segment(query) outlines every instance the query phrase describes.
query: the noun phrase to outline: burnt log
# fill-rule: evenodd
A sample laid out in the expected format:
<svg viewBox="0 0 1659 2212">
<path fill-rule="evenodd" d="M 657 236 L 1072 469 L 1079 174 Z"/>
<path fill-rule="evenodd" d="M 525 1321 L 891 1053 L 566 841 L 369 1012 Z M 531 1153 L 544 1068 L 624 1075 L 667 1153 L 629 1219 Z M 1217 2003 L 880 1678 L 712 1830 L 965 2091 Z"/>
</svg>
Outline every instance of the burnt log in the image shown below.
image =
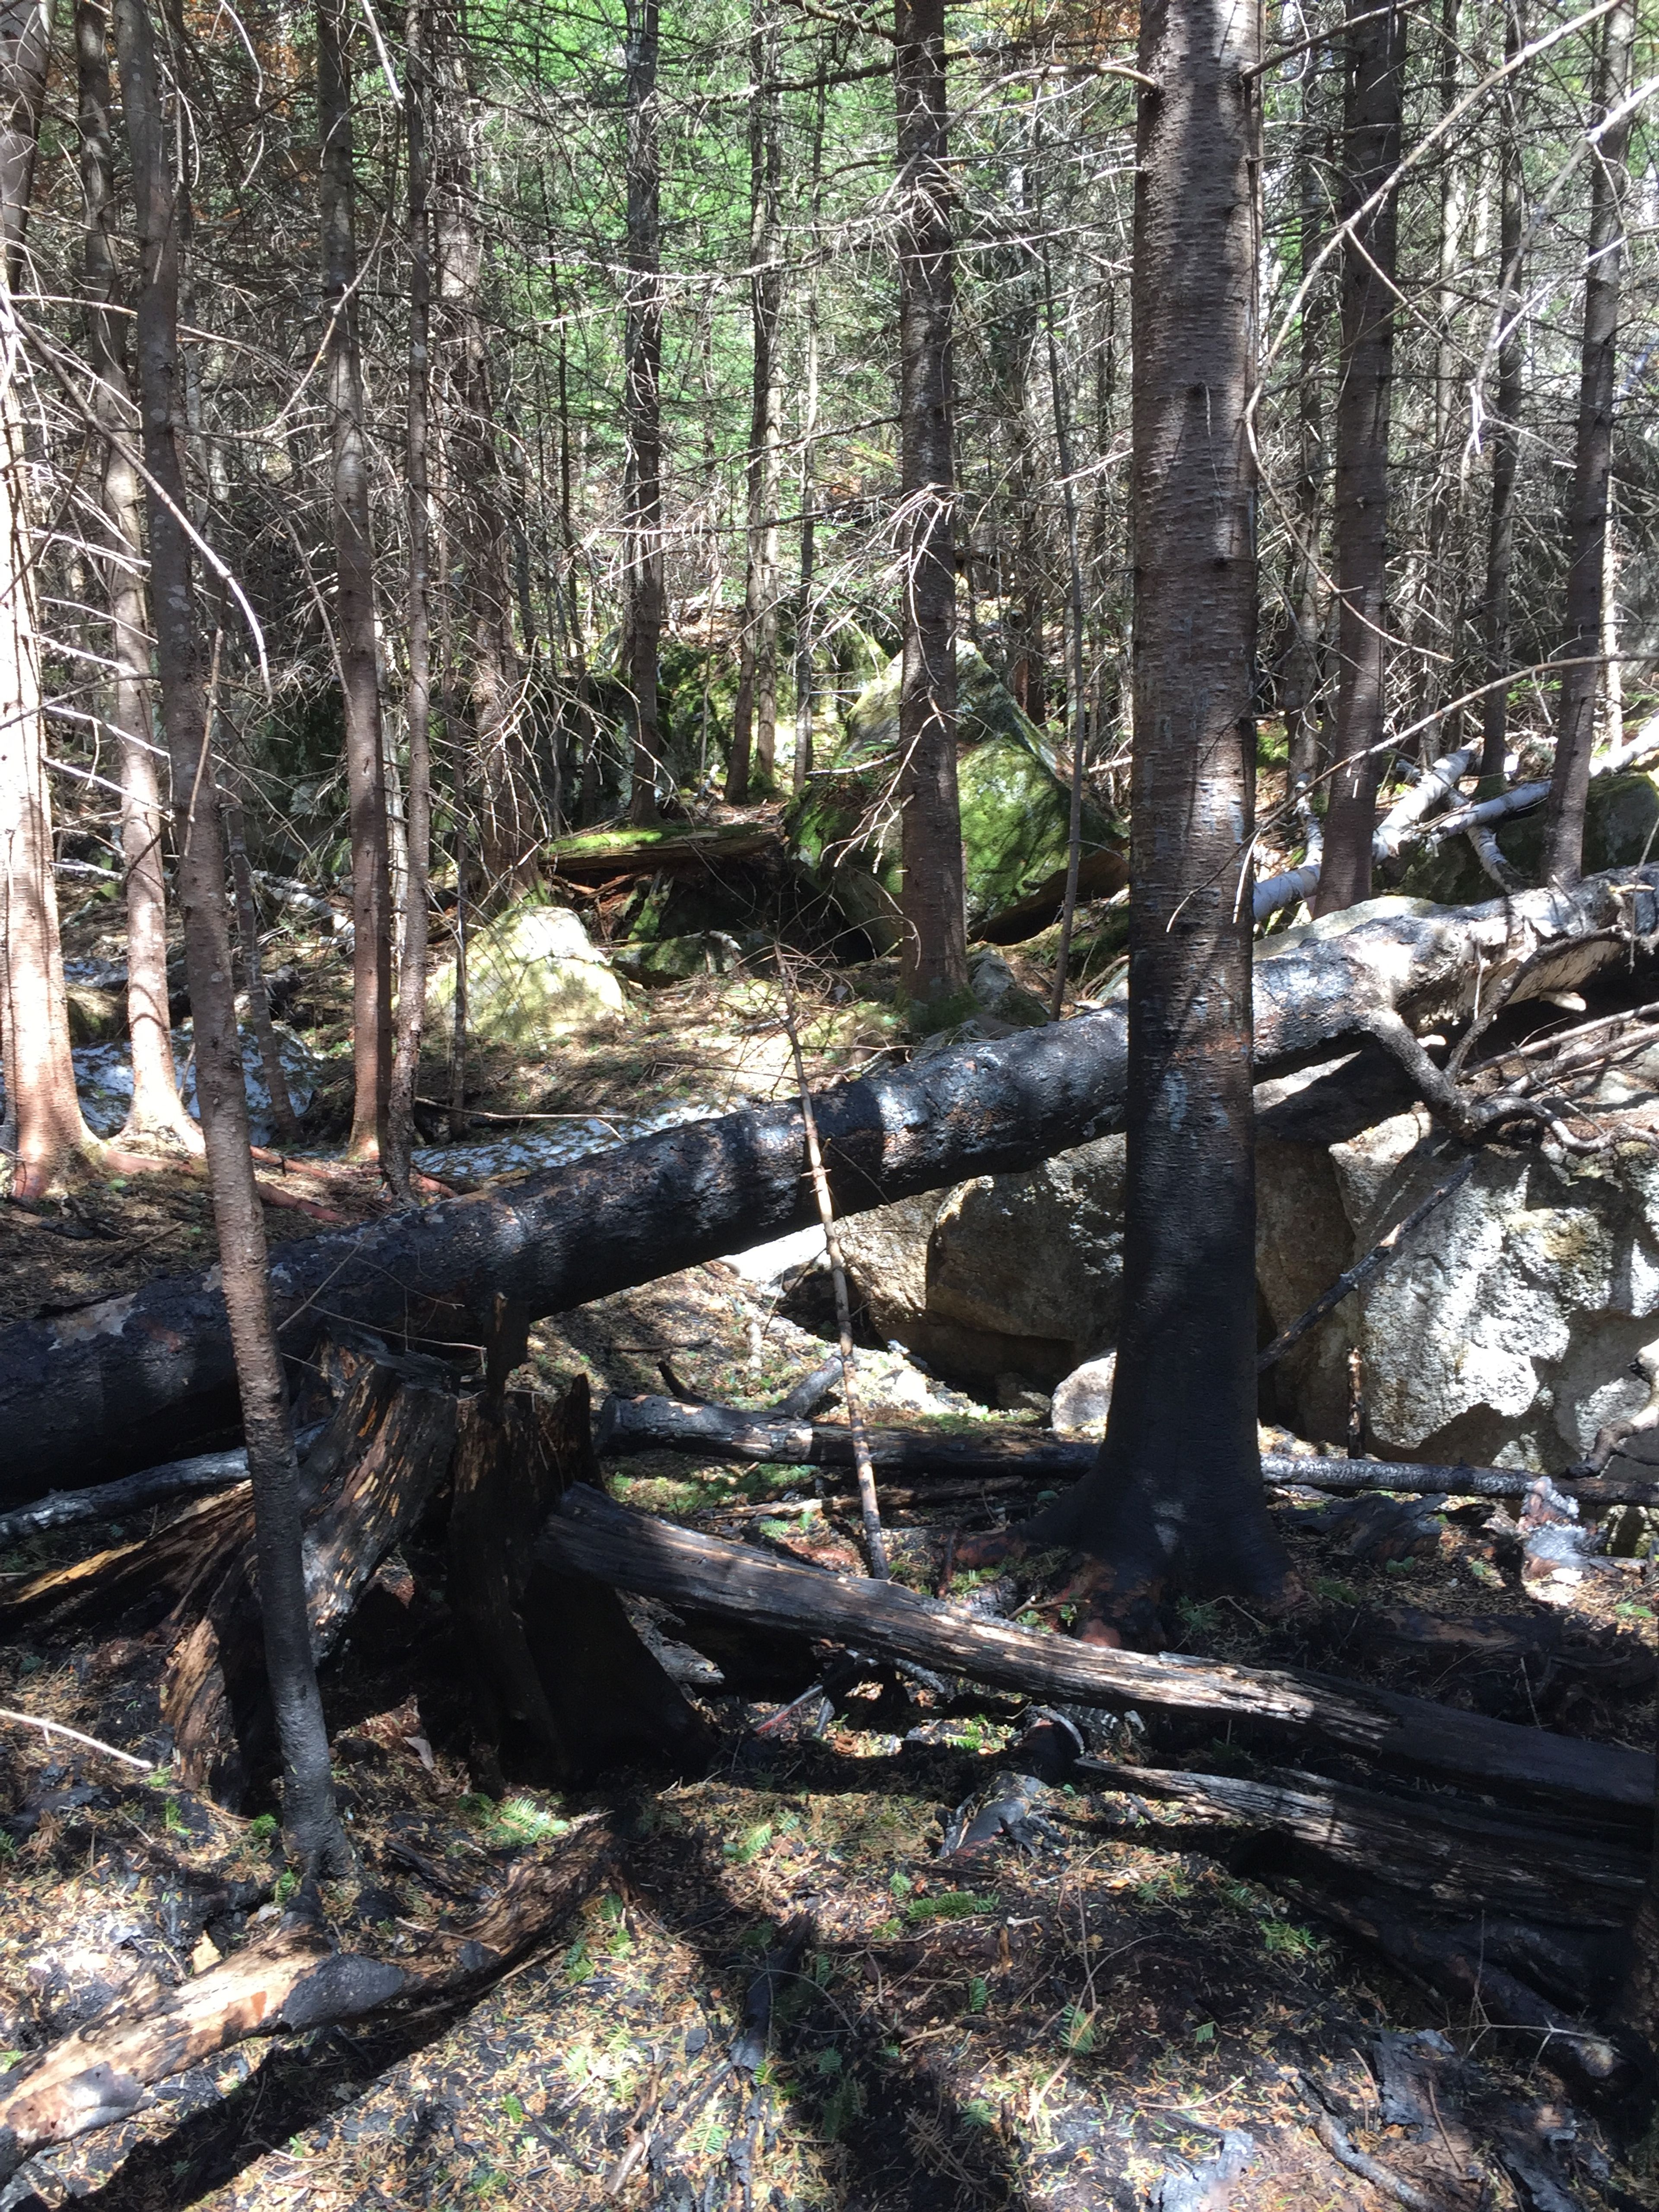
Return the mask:
<svg viewBox="0 0 1659 2212">
<path fill-rule="evenodd" d="M 988 1618 L 898 1587 L 764 1557 L 750 1548 L 655 1521 L 580 1485 L 568 1490 L 539 1538 L 538 1555 L 563 1570 L 586 1572 L 628 1589 L 766 1627 L 813 1636 L 1043 1699 L 1231 1715 L 1361 1753 L 1391 1764 L 1460 1779 L 1467 1789 L 1516 1793 L 1640 1826 L 1651 1818 L 1655 1765 L 1652 1755 L 1455 1711 L 1418 1698 L 1316 1673 L 1219 1664 L 1182 1656 L 1115 1650 Z"/>
<path fill-rule="evenodd" d="M 654 1450 L 669 1450 L 716 1462 L 850 1469 L 854 1463 L 853 1432 L 844 1425 L 781 1417 L 776 1408 L 757 1413 L 647 1394 L 630 1399 L 611 1396 L 602 1407 L 595 1442 L 600 1457 L 622 1457 Z M 945 1483 L 1012 1478 L 1054 1486 L 1080 1480 L 1094 1463 L 1099 1448 L 1091 1442 L 1060 1440 L 1044 1431 L 988 1428 L 974 1434 L 921 1429 L 872 1431 L 867 1437 L 876 1472 L 892 1478 L 939 1477 Z M 1262 1478 L 1271 1485 L 1344 1492 L 1381 1491 L 1462 1497 L 1523 1498 L 1538 1478 L 1522 1470 L 1262 1454 Z M 1659 1483 L 1606 1478 L 1572 1481 L 1558 1479 L 1580 1503 L 1659 1504 Z"/>
<path fill-rule="evenodd" d="M 637 1636 L 613 1587 L 550 1566 L 537 1557 L 526 1540 L 573 1481 L 594 1475 L 587 1381 L 580 1376 L 557 1404 L 527 1392 L 487 1391 L 463 1406 L 457 1439 L 453 1502 L 448 1537 L 448 1595 L 467 1672 L 475 1717 L 474 1774 L 484 1788 L 499 1794 L 506 1765 L 520 1778 L 563 1786 L 632 1760 L 666 1761 L 682 1771 L 702 1771 L 713 1739 L 680 1690 Z"/>
<path fill-rule="evenodd" d="M 1126 1765 L 1086 1756 L 1076 1762 L 1109 1790 L 1170 1800 L 1224 1823 L 1278 1832 L 1297 1845 L 1292 1870 L 1305 1874 L 1304 1857 L 1406 1891 L 1421 1903 L 1463 1911 L 1487 1907 L 1589 1927 L 1627 1927 L 1646 1883 L 1648 1854 L 1589 1826 L 1573 1827 L 1517 1813 L 1498 1815 L 1434 1795 L 1388 1796 L 1292 1771 L 1250 1778 Z"/>
<path fill-rule="evenodd" d="M 596 1819 L 549 1853 L 526 1853 L 516 1861 L 498 1893 L 477 1917 L 457 1927 L 439 1931 L 396 1958 L 383 1959 L 332 1949 L 326 1930 L 309 1920 L 294 1921 L 178 1986 L 127 1999 L 12 2075 L 0 2091 L 0 2180 L 9 2177 L 28 2155 L 126 2118 L 140 2108 L 149 2087 L 252 2037 L 306 2032 L 379 2013 L 443 2008 L 474 1997 L 552 1933 L 612 1870 L 616 1845 L 610 1825 Z"/>
<path fill-rule="evenodd" d="M 559 1311 L 806 1225 L 817 1217 L 797 1101 L 679 1127 L 492 1193 L 399 1212 L 364 1228 L 274 1248 L 270 1287 L 284 1352 L 302 1360 L 331 1318 L 435 1340 L 481 1340 L 498 1291 L 533 1316 Z M 1475 1000 L 1518 976 L 1514 1000 L 1571 988 L 1652 943 L 1659 921 L 1659 864 L 1468 908 L 1369 920 L 1343 935 L 1259 952 L 1254 988 L 1257 1076 L 1282 1077 L 1352 1050 L 1384 1012 L 1415 1028 L 1462 1020 Z M 975 1176 L 1024 1168 L 1121 1127 L 1127 1016 L 1118 1007 L 935 1055 L 824 1091 L 815 1105 L 837 1216 Z M 0 1504 L 27 1503 L 72 1468 L 97 1480 L 180 1452 L 230 1411 L 234 1379 L 217 1275 L 197 1274 L 155 1281 L 120 1297 L 0 1330 Z M 1261 1126 L 1272 1134 L 1280 1106 L 1305 1135 L 1313 1084 L 1299 1084 L 1273 1103 Z"/>
</svg>

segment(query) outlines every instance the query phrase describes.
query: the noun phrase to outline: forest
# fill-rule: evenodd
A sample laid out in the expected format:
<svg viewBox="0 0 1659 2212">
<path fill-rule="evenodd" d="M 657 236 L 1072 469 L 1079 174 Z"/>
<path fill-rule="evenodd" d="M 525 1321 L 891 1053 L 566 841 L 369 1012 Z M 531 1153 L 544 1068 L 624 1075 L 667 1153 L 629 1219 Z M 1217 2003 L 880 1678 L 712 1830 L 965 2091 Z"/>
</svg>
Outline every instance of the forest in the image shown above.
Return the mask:
<svg viewBox="0 0 1659 2212">
<path fill-rule="evenodd" d="M 1659 2198 L 1659 21 L 1635 0 L 577 0 L 509 11 L 495 0 L 5 0 L 0 34 L 0 2208 L 638 2206 L 653 2212 L 1638 2212 Z"/>
</svg>

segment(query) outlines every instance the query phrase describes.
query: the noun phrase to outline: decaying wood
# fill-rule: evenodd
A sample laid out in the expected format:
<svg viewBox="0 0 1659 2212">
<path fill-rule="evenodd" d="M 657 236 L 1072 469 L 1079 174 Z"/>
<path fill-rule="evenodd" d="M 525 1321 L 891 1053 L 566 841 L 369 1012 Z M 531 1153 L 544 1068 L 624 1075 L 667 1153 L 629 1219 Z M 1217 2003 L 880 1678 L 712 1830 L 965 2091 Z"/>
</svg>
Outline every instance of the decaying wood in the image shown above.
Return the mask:
<svg viewBox="0 0 1659 2212">
<path fill-rule="evenodd" d="M 637 1637 L 612 1587 L 546 1565 L 526 1542 L 572 1481 L 594 1472 L 586 1378 L 580 1376 L 556 1406 L 530 1393 L 488 1390 L 463 1407 L 456 1448 L 454 1498 L 449 1534 L 449 1600 L 468 1668 L 475 1714 L 477 1756 L 487 1786 L 499 1786 L 502 1759 L 528 1777 L 562 1784 L 632 1759 L 665 1759 L 688 1771 L 701 1767 L 710 1745 L 708 1732 L 680 1690 Z"/>
<path fill-rule="evenodd" d="M 456 1440 L 456 1402 L 448 1377 L 434 1363 L 371 1359 L 363 1363 L 301 1472 L 308 1495 L 303 1541 L 307 1609 L 314 1656 L 321 1661 L 333 1647 L 362 1587 L 423 1509 L 448 1468 Z M 236 1807 L 270 1756 L 269 1698 L 258 1602 L 251 1495 L 240 1492 L 179 1595 L 167 1625 L 169 1645 L 161 1687 L 161 1717 L 173 1731 L 178 1771 L 191 1786 L 208 1789 L 220 1802 Z"/>
<path fill-rule="evenodd" d="M 1420 1698 L 1313 1673 L 1261 1669 L 1112 1649 L 1019 1627 L 896 1587 L 762 1557 L 751 1547 L 673 1528 L 579 1486 L 568 1491 L 537 1546 L 548 1562 L 679 1604 L 913 1661 L 933 1669 L 1054 1700 L 1231 1714 L 1300 1733 L 1412 1768 L 1460 1778 L 1468 1788 L 1516 1791 L 1645 1820 L 1652 1807 L 1655 1762 L 1650 1755 L 1454 1711 Z"/>
<path fill-rule="evenodd" d="M 130 1998 L 10 2076 L 0 2095 L 0 2179 L 9 2177 L 31 2154 L 130 2117 L 143 2103 L 146 2088 L 251 2037 L 307 2031 L 385 2010 L 444 2006 L 477 1993 L 553 1931 L 610 1872 L 616 1844 L 609 1823 L 595 1820 L 548 1852 L 528 1852 L 516 1861 L 497 1896 L 472 1921 L 431 1936 L 397 1959 L 382 1959 L 332 1949 L 326 1931 L 308 1921 L 289 1924 L 177 1987 Z"/>
<path fill-rule="evenodd" d="M 629 1399 L 611 1396 L 601 1408 L 595 1447 L 602 1459 L 666 1449 L 718 1462 L 848 1468 L 854 1465 L 853 1434 L 844 1425 L 781 1418 L 776 1409 L 761 1413 L 648 1395 Z M 1099 1447 L 1091 1442 L 1060 1440 L 1044 1431 L 987 1428 L 973 1432 L 889 1429 L 867 1432 L 872 1464 L 883 1476 L 935 1477 L 957 1484 L 979 1478 L 1020 1477 L 1033 1483 L 1058 1486 L 1081 1479 L 1094 1462 Z M 1521 1470 L 1263 1454 L 1263 1480 L 1273 1485 L 1344 1492 L 1375 1490 L 1464 1497 L 1522 1498 L 1538 1478 Z M 1659 1504 L 1659 1484 L 1610 1478 L 1568 1483 L 1558 1478 L 1583 1504 Z"/>
<path fill-rule="evenodd" d="M 1463 2008 L 1474 2027 L 1501 2034 L 1506 2047 L 1518 2057 L 1535 2058 L 1587 2095 L 1619 2095 L 1631 2089 L 1639 2078 L 1638 2068 L 1613 2041 L 1558 2010 L 1528 1984 L 1486 1955 L 1481 1923 L 1445 1929 L 1427 1924 L 1373 1897 L 1353 1899 L 1322 1894 L 1306 1902 L 1322 1917 L 1378 1949 L 1390 1963 Z"/>
<path fill-rule="evenodd" d="M 497 1290 L 535 1316 L 567 1309 L 808 1224 L 815 1217 L 799 1106 L 787 1103 L 671 1129 L 494 1193 L 397 1212 L 356 1232 L 321 1236 L 274 1250 L 270 1290 L 286 1353 L 302 1359 L 332 1316 L 386 1330 L 481 1334 Z M 1360 1044 L 1378 1009 L 1397 1013 L 1412 1030 L 1455 1024 L 1522 967 L 1519 999 L 1573 988 L 1612 963 L 1650 955 L 1659 916 L 1659 863 L 1470 908 L 1376 918 L 1335 937 L 1259 947 L 1254 991 L 1257 1077 L 1285 1076 Z M 1121 1127 L 1127 1038 L 1125 1010 L 1118 1006 L 872 1073 L 821 1093 L 816 1106 L 836 1208 L 843 1215 L 978 1176 L 1024 1168 Z M 73 1468 L 96 1480 L 177 1454 L 230 1410 L 233 1379 L 222 1294 L 210 1277 L 161 1279 L 117 1299 L 0 1330 L 0 1475 L 8 1504 L 26 1502 Z M 1304 1127 L 1311 1082 L 1276 1102 Z M 1363 1051 L 1333 1082 L 1364 1078 L 1371 1061 Z"/>
<path fill-rule="evenodd" d="M 1120 1765 L 1088 1757 L 1078 1761 L 1109 1790 L 1175 1801 L 1224 1822 L 1281 1832 L 1320 1860 L 1408 1892 L 1425 1904 L 1464 1911 L 1492 1906 L 1518 1914 L 1619 1929 L 1629 1923 L 1646 1881 L 1648 1853 L 1589 1829 L 1575 1830 L 1518 1814 L 1495 1815 L 1436 1795 L 1384 1796 L 1295 1771 L 1248 1778 Z"/>
<path fill-rule="evenodd" d="M 556 840 L 544 848 L 544 857 L 555 875 L 574 884 L 605 884 L 662 870 L 676 874 L 702 874 L 713 864 L 748 861 L 783 850 L 783 839 L 775 829 L 740 823 L 580 832 Z"/>
</svg>

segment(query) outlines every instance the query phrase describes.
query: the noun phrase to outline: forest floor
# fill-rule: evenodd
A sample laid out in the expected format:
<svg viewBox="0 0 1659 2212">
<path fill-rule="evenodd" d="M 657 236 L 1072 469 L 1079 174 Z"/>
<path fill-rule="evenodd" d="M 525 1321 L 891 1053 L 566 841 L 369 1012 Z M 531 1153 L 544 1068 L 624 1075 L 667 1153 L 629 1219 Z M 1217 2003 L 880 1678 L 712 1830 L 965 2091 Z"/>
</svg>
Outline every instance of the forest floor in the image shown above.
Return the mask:
<svg viewBox="0 0 1659 2212">
<path fill-rule="evenodd" d="M 986 2205 L 1040 2212 L 1370 2209 L 1402 2198 L 1346 2169 L 1327 2146 L 1330 2121 L 1433 2212 L 1654 2203 L 1656 2166 L 1629 2166 L 1548 2069 L 1539 2037 L 1425 1993 L 1320 1917 L 1319 1893 L 1267 1839 L 1071 1780 L 1024 1777 L 1018 1701 L 983 1692 L 949 1699 L 886 1674 L 764 1736 L 756 1729 L 806 1684 L 702 1664 L 696 1686 L 720 1748 L 700 1780 L 625 1772 L 588 1791 L 478 1795 L 465 1761 L 471 1732 L 447 1608 L 441 1513 L 381 1571 L 324 1681 L 342 1793 L 362 1871 L 320 1899 L 336 1929 L 388 1954 L 466 1914 L 513 1862 L 598 1808 L 619 1824 L 619 1872 L 544 1948 L 466 2008 L 246 2044 L 162 2087 L 137 2118 L 33 2159 L 0 2194 L 0 2212 L 70 2203 L 130 2212 L 191 2207 L 640 2207 L 909 2212 Z M 1542 1605 L 1482 1509 L 1430 1516 L 1400 1557 L 1320 1520 L 1316 1501 L 1286 1494 L 1273 1506 L 1311 1595 L 1304 1611 L 1273 1626 L 1232 1604 L 1184 1606 L 1169 1624 L 1175 1648 L 1253 1663 L 1315 1663 L 1602 1741 L 1652 1745 L 1659 1623 L 1640 1568 L 1613 1562 Z M 233 1816 L 150 1771 L 0 1721 L 0 2064 L 17 2063 L 143 1984 L 197 1973 L 273 1922 L 292 1894 L 270 1818 Z M 489 1169 L 474 1139 L 523 1141 L 526 1112 L 617 1122 L 793 1089 L 775 1004 L 757 984 L 714 978 L 653 995 L 630 1029 L 526 1065 L 483 1063 L 470 1104 L 509 1119 L 468 1132 L 469 1183 Z M 523 1381 L 656 1389 L 665 1358 L 690 1389 L 730 1404 L 769 1404 L 823 1358 L 812 1316 L 720 1261 L 540 1324 Z M 211 1230 L 200 1182 L 175 1170 L 86 1185 L 45 1214 L 0 1206 L 0 1314 L 80 1302 L 205 1257 Z M 142 1611 L 94 1639 L 33 1636 L 0 1647 L 0 1705 L 54 1720 L 158 1762 L 159 1634 Z M 659 1456 L 607 1467 L 613 1493 L 702 1528 L 842 1566 L 854 1562 L 854 1523 L 798 1468 L 720 1468 Z M 1419 1612 L 1452 1620 L 1567 1619 L 1583 1666 L 1386 1650 L 1344 1660 L 1358 1624 Z M 828 1078 L 891 1047 L 877 978 L 823 979 L 814 1070 Z M 1107 1722 L 1115 1758 L 1248 1773 L 1254 1750 L 1206 1723 Z M 873 1417 L 957 1425 L 980 1410 L 900 1354 L 870 1346 L 864 1384 Z M 943 1854 L 957 1809 L 1017 1790 L 1031 1809 L 1025 1837 Z M 946 1516 L 893 1513 L 900 1577 L 936 1587 Z M 8 1580 L 93 1551 L 111 1532 L 61 1532 L 0 1557 Z M 741 2055 L 746 2000 L 769 1957 L 776 1993 L 766 2056 Z M 315 1042 L 337 1017 L 337 957 L 319 949 Z M 1056 1620 L 1042 1583 L 1016 1595 L 1021 1618 Z M 372 1185 L 341 1186 L 339 1211 L 378 1206 Z M 1352 1781 L 1362 1770 L 1299 1750 L 1298 1759 Z M 273 1237 L 322 1225 L 283 1212 Z M 981 1528 L 1003 1509 L 950 1510 Z"/>
</svg>

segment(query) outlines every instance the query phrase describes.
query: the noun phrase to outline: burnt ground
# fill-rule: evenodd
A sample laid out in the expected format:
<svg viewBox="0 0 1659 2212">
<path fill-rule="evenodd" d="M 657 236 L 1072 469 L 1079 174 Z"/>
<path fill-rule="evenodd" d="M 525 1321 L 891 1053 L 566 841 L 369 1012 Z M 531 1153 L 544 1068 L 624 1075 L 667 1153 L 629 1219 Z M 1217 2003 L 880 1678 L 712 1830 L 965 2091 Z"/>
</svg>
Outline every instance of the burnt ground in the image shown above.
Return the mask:
<svg viewBox="0 0 1659 2212">
<path fill-rule="evenodd" d="M 441 1510 L 379 1575 L 324 1686 L 360 1875 L 318 1899 L 343 1942 L 394 1956 L 434 1927 L 464 1922 L 520 1853 L 556 1851 L 568 1823 L 604 1809 L 623 1837 L 615 1879 L 477 2003 L 245 2045 L 159 2088 L 138 2118 L 35 2159 L 0 2194 L 0 2206 L 246 2207 L 815 2208 L 889 2212 L 977 2206 L 1132 2212 L 1326 2208 L 1651 2205 L 1659 2197 L 1659 2142 L 1568 2099 L 1542 2038 L 1407 1981 L 1322 1913 L 1343 1881 L 1252 1834 L 1073 1778 L 1027 1786 L 1026 1715 L 1013 1699 L 877 1673 L 767 1736 L 756 1727 L 805 1687 L 799 1655 L 720 1652 L 696 1675 L 720 1750 L 702 1778 L 618 1772 L 590 1791 L 478 1793 L 466 1762 L 470 1729 L 446 1607 Z M 1171 1646 L 1225 1659 L 1322 1665 L 1589 1736 L 1650 1746 L 1658 1605 L 1640 1565 L 1611 1561 L 1559 1588 L 1524 1581 L 1511 1527 L 1483 1506 L 1356 1528 L 1291 1495 L 1277 1503 L 1312 1600 L 1276 1626 L 1231 1603 L 1180 1607 L 1167 1622 Z M 230 1814 L 178 1788 L 162 1763 L 142 1772 L 7 1719 L 0 1729 L 0 2063 L 10 2067 L 118 2002 L 207 1969 L 295 1905 L 269 1808 Z M 558 1389 L 581 1370 L 601 1389 L 656 1389 L 665 1356 L 691 1389 L 733 1403 L 766 1404 L 823 1358 L 823 1340 L 718 1264 L 541 1325 L 523 1379 Z M 639 1027 L 530 1066 L 484 1063 L 472 1103 L 487 1113 L 628 1111 L 644 1092 L 732 1097 L 787 1084 L 774 1006 L 709 981 L 656 995 Z M 200 1183 L 174 1170 L 83 1184 L 40 1215 L 0 1206 L 0 1310 L 93 1297 L 204 1256 L 212 1230 Z M 33 1636 L 0 1647 L 0 1701 L 161 1763 L 158 1631 L 142 1611 L 90 1639 Z M 710 1530 L 842 1564 L 854 1557 L 854 1524 L 799 1470 L 720 1468 L 659 1456 L 607 1468 L 616 1494 Z M 1231 1773 L 1285 1757 L 1285 1747 L 1152 1717 L 1099 1720 L 1114 1758 Z M 960 1425 L 975 1409 L 899 1358 L 870 1350 L 866 1388 L 874 1416 Z M 827 1000 L 815 1064 L 825 1073 L 884 1048 L 878 977 L 861 999 Z M 1413 1617 L 1567 1626 L 1553 1651 L 1424 1649 Z M 944 1855 L 954 1814 L 1018 1787 L 1036 1817 L 1023 1836 Z M 894 1513 L 902 1573 L 930 1588 L 945 1566 L 944 1515 Z M 155 1525 L 32 1539 L 0 1559 L 8 1581 Z M 1039 1576 L 999 1597 L 1034 1625 L 1065 1625 Z M 774 1992 L 765 2037 L 745 2042 L 745 2007 L 761 1981 Z M 991 1501 L 951 1517 L 983 1528 L 1006 1508 Z M 336 1192 L 337 1207 L 379 1203 L 361 1184 Z M 272 1233 L 306 1233 L 310 1218 L 285 1213 Z"/>
</svg>

